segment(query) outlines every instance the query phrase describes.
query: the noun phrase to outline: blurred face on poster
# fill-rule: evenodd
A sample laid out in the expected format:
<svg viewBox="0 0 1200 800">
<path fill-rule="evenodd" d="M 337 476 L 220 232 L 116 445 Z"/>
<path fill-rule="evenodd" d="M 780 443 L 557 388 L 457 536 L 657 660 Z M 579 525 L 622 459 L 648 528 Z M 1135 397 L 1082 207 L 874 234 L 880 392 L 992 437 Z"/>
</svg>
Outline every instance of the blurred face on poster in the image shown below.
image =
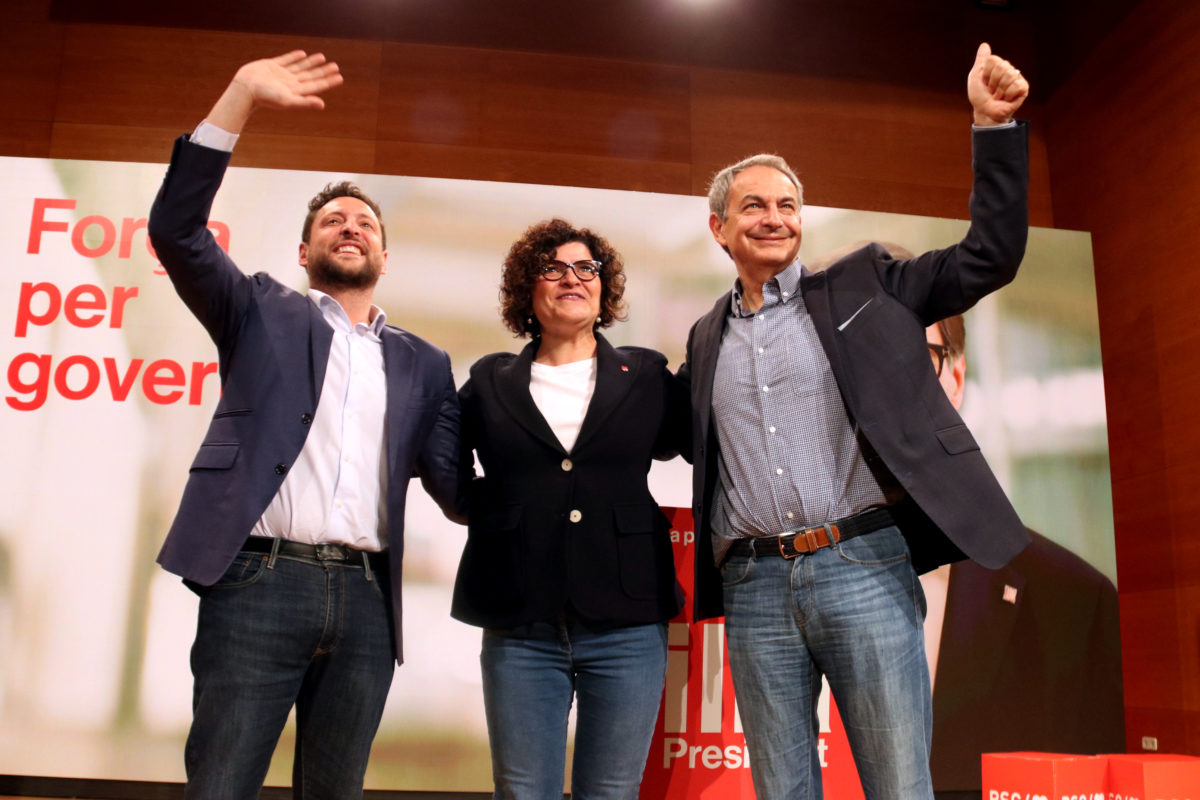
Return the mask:
<svg viewBox="0 0 1200 800">
<path fill-rule="evenodd" d="M 956 410 L 961 409 L 965 378 L 965 356 L 963 350 L 964 338 L 961 334 L 964 326 L 960 315 L 927 327 L 926 336 L 933 366 L 937 373 L 940 384 Z"/>
</svg>

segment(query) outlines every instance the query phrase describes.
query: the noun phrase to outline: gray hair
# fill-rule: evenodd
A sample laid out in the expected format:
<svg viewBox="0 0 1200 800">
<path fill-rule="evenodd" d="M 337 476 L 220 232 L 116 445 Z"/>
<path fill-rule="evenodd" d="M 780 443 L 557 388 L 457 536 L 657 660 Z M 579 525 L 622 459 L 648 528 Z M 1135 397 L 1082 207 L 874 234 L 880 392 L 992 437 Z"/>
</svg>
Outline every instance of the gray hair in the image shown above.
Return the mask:
<svg viewBox="0 0 1200 800">
<path fill-rule="evenodd" d="M 792 169 L 782 157 L 773 154 L 761 153 L 746 158 L 717 172 L 709 183 L 708 198 L 710 211 L 722 221 L 726 220 L 729 191 L 734 180 L 739 173 L 753 166 L 766 166 L 777 170 L 786 176 L 796 188 L 798 206 L 803 204 L 803 192 L 801 183 Z"/>
</svg>

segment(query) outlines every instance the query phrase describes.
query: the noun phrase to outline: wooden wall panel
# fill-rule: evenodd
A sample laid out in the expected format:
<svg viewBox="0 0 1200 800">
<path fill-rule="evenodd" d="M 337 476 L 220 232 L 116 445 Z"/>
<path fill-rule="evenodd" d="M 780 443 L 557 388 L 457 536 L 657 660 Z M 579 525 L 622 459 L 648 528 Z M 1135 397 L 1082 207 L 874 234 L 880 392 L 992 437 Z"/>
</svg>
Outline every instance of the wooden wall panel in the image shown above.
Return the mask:
<svg viewBox="0 0 1200 800">
<path fill-rule="evenodd" d="M 53 125 L 50 121 L 0 119 L 0 156 L 44 158 L 51 156 L 51 137 Z"/>
<path fill-rule="evenodd" d="M 30 22 L 6 22 L 0 29 L 0 99 L 0 120 L 27 120 L 50 121 L 54 119 L 59 83 L 59 69 L 64 39 L 63 27 L 52 23 Z"/>
<path fill-rule="evenodd" d="M 296 47 L 297 40 L 283 36 L 111 26 L 70 25 L 66 33 L 55 122 L 82 125 L 98 125 L 131 128 L 131 143 L 141 129 L 183 131 L 192 129 L 203 117 L 241 63 L 265 55 L 276 55 Z M 307 49 L 334 52 L 347 78 L 347 84 L 328 94 L 326 111 L 276 112 L 268 110 L 257 111 L 250 130 L 256 134 L 277 134 L 373 141 L 375 137 L 380 63 L 380 45 L 342 40 L 304 41 Z M 109 136 L 115 159 L 136 160 L 136 145 L 127 155 L 117 151 L 118 138 Z"/>
<path fill-rule="evenodd" d="M 377 144 L 376 172 L 391 174 L 575 186 L 688 194 L 691 182 L 691 171 L 689 165 L 624 159 L 603 156 L 553 153 L 525 150 L 505 150 L 487 147 L 447 146 L 380 140 Z"/>
<path fill-rule="evenodd" d="M 52 129 L 48 156 L 54 158 L 123 161 L 158 162 L 165 163 L 169 160 L 172 140 L 181 133 L 182 129 L 168 128 L 134 127 L 108 124 L 55 122 Z"/>
<path fill-rule="evenodd" d="M 475 49 L 388 43 L 383 46 L 377 135 L 380 140 L 465 148 L 489 146 L 482 119 L 488 51 Z"/>
<path fill-rule="evenodd" d="M 1093 232 L 1112 463 L 1129 748 L 1139 751 L 1141 736 L 1158 736 L 1160 749 L 1200 754 L 1200 548 L 1196 520 L 1200 512 L 1200 342 L 1193 299 L 1200 288 L 1200 271 L 1193 266 L 1200 243 L 1200 107 L 1192 101 L 1200 73 L 1194 54 L 1200 43 L 1200 7 L 1161 0 L 1145 0 L 1046 105 L 1048 140 L 1056 219 L 1063 225 Z"/>
<path fill-rule="evenodd" d="M 261 54 L 282 52 L 299 45 L 324 51 L 341 65 L 347 84 L 328 95 L 325 112 L 258 112 L 234 158 L 234 164 L 352 172 L 365 171 L 701 194 L 712 171 L 750 151 L 776 149 L 798 160 L 812 203 L 963 218 L 969 184 L 969 118 L 965 98 L 953 93 L 847 81 L 555 55 L 331 39 L 311 41 L 276 35 L 100 25 L 43 23 L 28 36 L 44 35 L 40 73 L 60 78 L 33 91 L 39 100 L 0 127 L 0 148 L 11 154 L 161 162 L 167 139 L 196 125 L 238 65 Z M 1047 163 L 1035 134 L 1032 215 L 1034 224 L 1051 225 Z M 14 98 L 26 90 L 0 84 Z M 53 121 L 52 128 L 31 124 L 44 117 Z"/>
<path fill-rule="evenodd" d="M 21 22 L 8 20 L 0 29 L 0 154 L 24 157 L 49 157 L 52 125 L 55 115 L 64 32 L 62 25 L 39 21 Z"/>
<path fill-rule="evenodd" d="M 662 191 L 686 191 L 690 152 L 688 73 L 686 68 L 563 56 L 414 45 L 386 44 L 380 103 L 380 169 L 387 172 Z"/>
</svg>

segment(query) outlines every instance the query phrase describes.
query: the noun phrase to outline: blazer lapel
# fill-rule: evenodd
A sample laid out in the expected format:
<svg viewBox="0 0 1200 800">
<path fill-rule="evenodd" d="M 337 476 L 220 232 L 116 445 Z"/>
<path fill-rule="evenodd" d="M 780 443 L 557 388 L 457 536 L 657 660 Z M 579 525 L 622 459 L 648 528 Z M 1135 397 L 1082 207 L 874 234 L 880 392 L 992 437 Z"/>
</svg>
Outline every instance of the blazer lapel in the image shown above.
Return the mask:
<svg viewBox="0 0 1200 800">
<path fill-rule="evenodd" d="M 850 403 L 850 397 L 855 397 L 853 381 L 843 359 L 832 319 L 829 298 L 827 275 L 824 271 L 815 273 L 802 266 L 801 281 L 801 293 L 808 313 L 844 399 L 851 408 L 856 407 Z"/>
<path fill-rule="evenodd" d="M 710 421 L 712 396 L 716 365 L 722 336 L 732 297 L 731 290 L 722 296 L 711 311 L 698 322 L 693 339 L 691 374 L 693 405 L 700 431 L 707 435 Z"/>
<path fill-rule="evenodd" d="M 333 330 L 326 321 L 318 305 L 306 296 L 305 303 L 308 307 L 309 345 L 308 355 L 309 359 L 309 373 L 312 377 L 311 391 L 311 408 L 315 411 L 320 397 L 330 352 L 333 334 Z M 276 335 L 286 337 L 294 336 L 294 330 L 289 325 L 279 325 L 274 328 Z M 287 348 L 281 348 L 278 352 L 287 352 Z"/>
<path fill-rule="evenodd" d="M 518 356 L 497 368 L 494 374 L 495 389 L 498 401 L 512 417 L 534 437 L 561 452 L 565 452 L 561 444 L 534 402 L 530 390 L 531 366 L 539 343 L 535 340 L 526 345 Z"/>
<path fill-rule="evenodd" d="M 418 385 L 414 375 L 415 365 L 415 349 L 404 333 L 396 329 L 384 326 L 382 337 L 385 377 L 387 389 L 385 426 L 387 443 L 388 465 L 399 463 L 399 448 L 402 437 L 397 426 L 406 424 L 409 399 Z"/>
<path fill-rule="evenodd" d="M 597 366 L 596 385 L 572 452 L 577 451 L 588 439 L 599 431 L 605 421 L 628 393 L 636 380 L 642 364 L 641 359 L 635 359 L 619 354 L 603 336 L 597 333 Z"/>
</svg>

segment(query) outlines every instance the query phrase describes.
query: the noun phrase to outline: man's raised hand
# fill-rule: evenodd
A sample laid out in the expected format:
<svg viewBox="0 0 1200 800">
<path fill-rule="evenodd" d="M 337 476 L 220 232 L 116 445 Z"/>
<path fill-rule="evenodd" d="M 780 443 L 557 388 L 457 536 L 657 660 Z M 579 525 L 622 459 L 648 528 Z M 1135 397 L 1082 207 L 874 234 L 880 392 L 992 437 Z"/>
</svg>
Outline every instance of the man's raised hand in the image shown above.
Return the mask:
<svg viewBox="0 0 1200 800">
<path fill-rule="evenodd" d="M 975 124 L 985 126 L 1004 124 L 1010 121 L 1029 93 L 1029 84 L 1018 69 L 1006 60 L 993 54 L 988 43 L 982 43 L 978 49 L 975 61 L 968 76 L 968 96 L 973 108 Z"/>
<path fill-rule="evenodd" d="M 278 109 L 321 109 L 325 106 L 320 94 L 340 85 L 343 79 L 336 63 L 327 62 L 323 54 L 317 53 L 309 55 L 302 50 L 296 50 L 280 56 L 252 61 L 242 66 L 207 117 L 207 121 L 232 133 L 239 133 L 255 109 L 263 107 Z"/>
</svg>

